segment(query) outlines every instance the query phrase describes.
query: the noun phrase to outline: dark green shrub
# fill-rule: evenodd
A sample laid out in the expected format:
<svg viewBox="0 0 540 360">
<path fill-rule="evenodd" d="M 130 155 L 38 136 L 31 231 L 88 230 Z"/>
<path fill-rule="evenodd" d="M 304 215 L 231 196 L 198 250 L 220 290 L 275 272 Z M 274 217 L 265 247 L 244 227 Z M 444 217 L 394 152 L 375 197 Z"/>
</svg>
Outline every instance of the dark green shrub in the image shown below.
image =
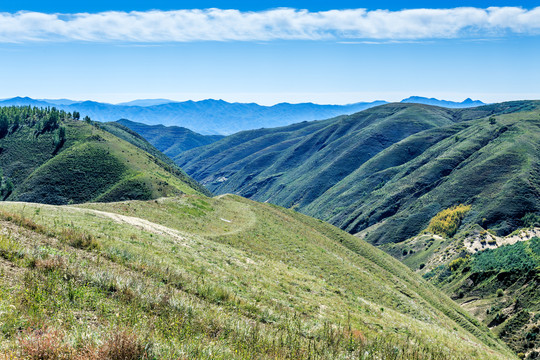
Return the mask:
<svg viewBox="0 0 540 360">
<path fill-rule="evenodd" d="M 528 213 L 521 219 L 523 223 L 523 224 L 525 227 L 529 227 L 540 226 L 540 214 L 538 213 Z"/>
</svg>

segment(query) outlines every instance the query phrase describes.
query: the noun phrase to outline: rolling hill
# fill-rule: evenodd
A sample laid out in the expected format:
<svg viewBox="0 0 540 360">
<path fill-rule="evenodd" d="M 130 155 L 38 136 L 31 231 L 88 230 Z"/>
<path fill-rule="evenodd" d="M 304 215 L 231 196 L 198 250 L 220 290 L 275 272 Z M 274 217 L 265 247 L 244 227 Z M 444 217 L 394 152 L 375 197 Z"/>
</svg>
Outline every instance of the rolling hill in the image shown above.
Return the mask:
<svg viewBox="0 0 540 360">
<path fill-rule="evenodd" d="M 261 201 L 268 201 L 289 207 L 301 208 L 310 203 L 324 192 L 350 173 L 358 166 L 388 146 L 420 131 L 454 123 L 450 113 L 447 109 L 415 105 L 393 104 L 367 110 L 348 117 L 341 117 L 323 121 L 302 123 L 280 128 L 255 130 L 236 134 L 225 138 L 213 144 L 186 152 L 174 159 L 186 171 L 217 193 L 235 193 Z"/>
<path fill-rule="evenodd" d="M 2 333 L 0 348 L 7 358 L 48 356 L 91 359 L 179 359 L 381 359 L 515 359 L 513 353 L 476 320 L 436 289 L 395 259 L 363 241 L 319 220 L 274 205 L 258 203 L 233 195 L 210 198 L 198 195 L 186 195 L 179 197 L 154 200 L 62 206 L 6 202 L 0 203 L 0 272 L 0 326 Z"/>
<path fill-rule="evenodd" d="M 517 237 L 514 233 L 540 212 L 540 101 L 523 101 L 497 104 L 469 109 L 453 110 L 406 104 L 385 105 L 350 116 L 275 129 L 238 133 L 208 146 L 188 151 L 175 160 L 216 193 L 234 192 L 261 201 L 274 202 L 327 221 L 378 246 L 423 275 L 470 311 L 516 351 L 528 359 L 535 359 L 540 354 L 538 284 L 538 267 L 537 240 L 520 235 L 527 243 L 508 243 L 503 236 Z M 423 232 L 438 215 L 460 204 L 466 210 L 453 232 L 437 234 Z M 426 128 L 387 141 L 393 133 L 408 129 L 401 124 L 408 120 L 413 124 L 421 122 Z M 335 131 L 348 122 L 358 126 L 359 134 L 349 130 Z M 375 125 L 365 126 L 365 119 L 372 118 Z M 342 146 L 356 152 L 339 152 Z"/>
<path fill-rule="evenodd" d="M 210 194 L 202 187 L 143 139 L 132 134 L 124 132 L 125 141 L 88 121 L 81 121 L 73 119 L 72 115 L 55 109 L 43 110 L 27 107 L 0 108 L 0 168 L 2 172 L 2 199 L 57 204 L 78 203 L 90 201 L 108 201 L 134 199 L 150 199 L 168 195 L 189 194 Z"/>
<path fill-rule="evenodd" d="M 521 101 L 463 109 L 451 109 L 415 104 L 389 104 L 366 110 L 356 114 L 322 121 L 300 123 L 286 127 L 243 132 L 229 136 L 210 145 L 190 150 L 174 159 L 186 172 L 216 193 L 234 193 L 256 200 L 285 206 L 330 222 L 351 233 L 358 233 L 372 244 L 402 241 L 419 233 L 436 213 L 445 208 L 462 203 L 472 204 L 473 209 L 464 220 L 465 223 L 481 223 L 502 235 L 519 227 L 523 214 L 540 210 L 538 175 L 539 114 L 540 102 Z"/>
</svg>

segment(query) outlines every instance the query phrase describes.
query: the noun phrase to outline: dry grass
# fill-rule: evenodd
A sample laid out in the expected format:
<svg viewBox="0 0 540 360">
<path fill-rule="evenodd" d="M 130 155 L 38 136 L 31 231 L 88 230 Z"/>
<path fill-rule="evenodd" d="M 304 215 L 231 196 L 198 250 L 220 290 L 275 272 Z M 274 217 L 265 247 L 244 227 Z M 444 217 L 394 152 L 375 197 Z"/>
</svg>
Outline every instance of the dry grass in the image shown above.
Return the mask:
<svg viewBox="0 0 540 360">
<path fill-rule="evenodd" d="M 65 336 L 57 329 L 44 327 L 36 330 L 27 330 L 18 337 L 18 342 L 19 354 L 12 353 L 4 355 L 0 360 L 16 359 L 27 360 L 137 360 L 148 359 L 148 352 L 145 346 L 135 333 L 125 330 L 120 330 L 110 335 L 107 341 L 100 346 L 91 343 L 85 344 L 79 348 L 75 348 L 66 342 Z"/>
<path fill-rule="evenodd" d="M 45 226 L 38 224 L 32 220 L 21 215 L 15 213 L 7 212 L 3 210 L 0 210 L 0 219 L 15 223 L 20 226 L 29 230 L 43 234 L 47 234 L 47 230 Z"/>
<path fill-rule="evenodd" d="M 99 358 L 106 360 L 134 360 L 145 359 L 149 356 L 147 350 L 136 334 L 132 332 L 124 330 L 116 333 L 104 344 L 101 347 L 98 351 Z"/>
<path fill-rule="evenodd" d="M 100 246 L 99 242 L 94 238 L 94 236 L 88 233 L 78 231 L 72 228 L 63 228 L 58 235 L 59 239 L 76 248 L 89 250 L 98 249 Z"/>
<path fill-rule="evenodd" d="M 18 339 L 18 344 L 21 359 L 34 360 L 59 360 L 70 359 L 72 354 L 72 349 L 62 342 L 63 337 L 59 331 L 54 329 L 43 328 L 43 329 L 25 331 Z"/>
<path fill-rule="evenodd" d="M 46 271 L 52 271 L 58 269 L 64 268 L 65 264 L 65 262 L 63 258 L 59 256 L 53 256 L 55 257 L 51 257 L 43 259 L 35 259 L 32 265 L 31 263 L 30 265 L 38 269 Z"/>
</svg>

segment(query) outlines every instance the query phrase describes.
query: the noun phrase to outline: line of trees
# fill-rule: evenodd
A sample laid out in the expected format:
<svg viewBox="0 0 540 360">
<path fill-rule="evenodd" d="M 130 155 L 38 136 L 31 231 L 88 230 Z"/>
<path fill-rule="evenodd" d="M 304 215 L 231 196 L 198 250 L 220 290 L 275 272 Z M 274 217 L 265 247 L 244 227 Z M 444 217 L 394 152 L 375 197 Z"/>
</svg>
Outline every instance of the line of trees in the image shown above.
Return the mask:
<svg viewBox="0 0 540 360">
<path fill-rule="evenodd" d="M 61 122 L 67 120 L 80 120 L 81 114 L 76 111 L 72 113 L 59 110 L 54 107 L 50 108 L 40 108 L 28 106 L 11 106 L 9 107 L 0 107 L 0 138 L 4 137 L 10 133 L 14 133 L 19 127 L 23 126 L 36 127 L 35 132 L 37 136 L 46 132 L 53 131 L 61 127 Z M 60 139 L 65 138 L 65 130 L 57 132 Z M 86 116 L 84 120 L 90 123 L 90 119 Z"/>
</svg>

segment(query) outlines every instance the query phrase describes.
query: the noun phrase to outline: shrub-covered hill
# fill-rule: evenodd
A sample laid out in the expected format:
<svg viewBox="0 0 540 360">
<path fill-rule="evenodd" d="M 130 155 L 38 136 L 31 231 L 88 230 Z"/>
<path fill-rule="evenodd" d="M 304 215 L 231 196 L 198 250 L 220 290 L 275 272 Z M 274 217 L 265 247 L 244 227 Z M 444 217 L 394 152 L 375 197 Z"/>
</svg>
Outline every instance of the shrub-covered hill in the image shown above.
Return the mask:
<svg viewBox="0 0 540 360">
<path fill-rule="evenodd" d="M 72 358 L 101 359 L 129 358 L 176 359 L 514 359 L 514 355 L 481 324 L 439 291 L 390 256 L 359 239 L 319 220 L 269 204 L 262 204 L 231 195 L 212 198 L 185 195 L 177 198 L 65 206 L 0 202 L 0 272 L 0 349 L 11 356 L 35 356 L 38 343 L 56 353 L 69 353 Z"/>
<path fill-rule="evenodd" d="M 351 233 L 359 233 L 373 244 L 403 241 L 424 229 L 432 217 L 441 210 L 462 203 L 473 207 L 463 222 L 484 224 L 501 234 L 507 234 L 520 225 L 520 219 L 525 213 L 540 210 L 539 174 L 540 114 L 538 101 L 518 101 L 464 109 L 448 109 L 416 104 L 389 104 L 366 110 L 350 116 L 316 122 L 301 123 L 282 128 L 258 130 L 231 135 L 213 144 L 188 151 L 174 159 L 186 172 L 216 193 L 235 193 L 260 201 L 266 201 L 285 206 L 330 222 Z"/>
<path fill-rule="evenodd" d="M 540 280 L 540 214 L 529 213 L 522 219 L 525 227 L 503 237 L 497 236 L 494 231 L 485 229 L 476 224 L 460 226 L 460 220 L 472 207 L 461 205 L 440 211 L 431 221 L 426 231 L 403 242 L 385 244 L 379 247 L 401 261 L 412 269 L 423 275 L 426 279 L 441 289 L 481 321 L 518 353 L 522 353 L 528 359 L 537 359 L 540 354 L 540 294 L 539 290 Z"/>
<path fill-rule="evenodd" d="M 125 137 L 131 144 L 87 121 L 75 120 L 71 114 L 53 109 L 41 109 L 26 107 L 0 108 L 0 168 L 2 173 L 1 199 L 57 204 L 78 203 L 90 201 L 108 201 L 132 199 L 150 199 L 168 195 L 186 193 L 191 194 L 208 192 L 173 164 L 143 139 L 139 139 L 138 143 L 127 137 L 131 135 L 125 132 Z"/>
</svg>

